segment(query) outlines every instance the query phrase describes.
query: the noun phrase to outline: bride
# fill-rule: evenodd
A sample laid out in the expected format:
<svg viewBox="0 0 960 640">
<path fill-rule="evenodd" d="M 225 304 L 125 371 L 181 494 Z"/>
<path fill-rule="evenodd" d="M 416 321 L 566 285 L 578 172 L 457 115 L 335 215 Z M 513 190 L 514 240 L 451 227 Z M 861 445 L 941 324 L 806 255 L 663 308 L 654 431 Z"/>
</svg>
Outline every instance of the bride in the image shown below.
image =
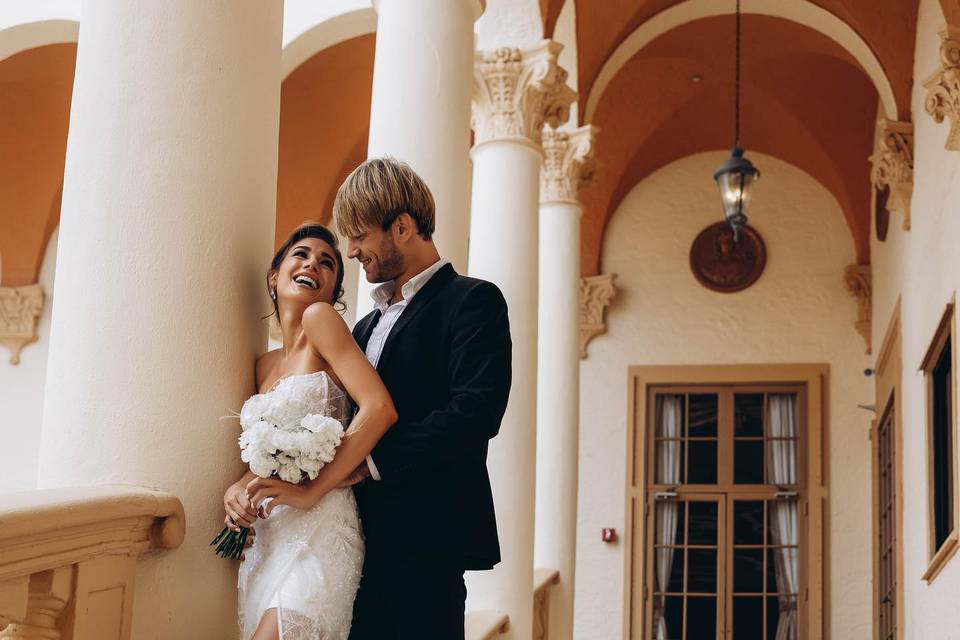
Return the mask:
<svg viewBox="0 0 960 640">
<path fill-rule="evenodd" d="M 301 414 L 319 413 L 350 424 L 332 462 L 323 467 L 316 479 L 295 485 L 275 478 L 261 479 L 249 471 L 226 491 L 224 500 L 227 527 L 256 527 L 255 543 L 247 550 L 239 575 L 239 621 L 243 640 L 346 640 L 350 629 L 353 603 L 360 577 L 364 550 L 358 512 L 351 488 L 338 486 L 358 466 L 397 417 L 392 401 L 376 372 L 356 344 L 343 319 L 333 307 L 342 294 L 343 263 L 335 235 L 321 225 L 309 223 L 298 227 L 275 255 L 267 276 L 268 289 L 282 329 L 283 347 L 260 356 L 254 368 L 258 392 L 244 404 L 269 403 L 272 410 Z"/>
</svg>

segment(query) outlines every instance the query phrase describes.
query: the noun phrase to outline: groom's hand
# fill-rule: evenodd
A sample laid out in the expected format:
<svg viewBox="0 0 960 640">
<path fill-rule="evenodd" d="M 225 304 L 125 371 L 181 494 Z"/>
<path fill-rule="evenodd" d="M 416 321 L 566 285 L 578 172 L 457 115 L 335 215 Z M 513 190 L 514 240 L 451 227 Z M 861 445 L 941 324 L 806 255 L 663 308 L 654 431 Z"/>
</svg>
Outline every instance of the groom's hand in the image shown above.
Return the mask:
<svg viewBox="0 0 960 640">
<path fill-rule="evenodd" d="M 365 460 L 345 478 L 337 487 L 349 487 L 359 483 L 370 476 L 369 466 L 367 464 Z"/>
<path fill-rule="evenodd" d="M 253 506 L 246 493 L 244 484 L 239 483 L 235 483 L 227 489 L 223 499 L 224 507 L 227 517 L 227 527 L 235 531 L 242 527 L 250 528 L 257 519 L 257 511 Z"/>
</svg>

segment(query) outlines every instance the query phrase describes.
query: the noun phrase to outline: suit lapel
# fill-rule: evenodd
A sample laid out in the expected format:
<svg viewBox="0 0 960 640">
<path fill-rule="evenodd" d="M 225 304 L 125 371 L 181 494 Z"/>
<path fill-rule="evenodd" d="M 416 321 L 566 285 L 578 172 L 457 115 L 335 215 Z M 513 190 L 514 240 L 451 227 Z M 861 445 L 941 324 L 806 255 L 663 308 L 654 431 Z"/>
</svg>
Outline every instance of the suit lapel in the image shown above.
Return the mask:
<svg viewBox="0 0 960 640">
<path fill-rule="evenodd" d="M 448 263 L 441 268 L 423 287 L 413 298 L 397 320 L 388 336 L 376 368 L 380 370 L 388 358 L 401 332 L 415 317 L 457 274 L 452 265 Z"/>
<path fill-rule="evenodd" d="M 382 313 L 378 310 L 374 310 L 360 321 L 354 328 L 353 333 L 355 339 L 361 351 L 365 352 L 374 328 Z"/>
</svg>

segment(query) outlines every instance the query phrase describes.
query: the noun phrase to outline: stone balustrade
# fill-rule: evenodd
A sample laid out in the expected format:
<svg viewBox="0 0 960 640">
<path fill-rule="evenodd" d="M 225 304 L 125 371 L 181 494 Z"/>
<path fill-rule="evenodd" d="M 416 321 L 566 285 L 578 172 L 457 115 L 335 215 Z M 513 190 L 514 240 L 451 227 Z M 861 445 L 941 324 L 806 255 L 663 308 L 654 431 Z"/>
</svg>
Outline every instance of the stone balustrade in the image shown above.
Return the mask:
<svg viewBox="0 0 960 640">
<path fill-rule="evenodd" d="M 105 638 L 130 639 L 136 560 L 140 554 L 152 549 L 175 549 L 181 544 L 185 531 L 184 510 L 179 499 L 167 493 L 135 486 L 110 485 L 78 488 L 38 490 L 0 496 L 0 639 L 95 640 Z"/>
<path fill-rule="evenodd" d="M 551 569 L 534 569 L 533 640 L 549 640 L 549 615 L 550 588 L 559 582 L 559 571 Z M 507 615 L 496 611 L 471 611 L 466 614 L 466 631 L 465 636 L 467 640 L 494 640 L 498 636 L 505 633 L 509 630 L 509 619 Z"/>
</svg>

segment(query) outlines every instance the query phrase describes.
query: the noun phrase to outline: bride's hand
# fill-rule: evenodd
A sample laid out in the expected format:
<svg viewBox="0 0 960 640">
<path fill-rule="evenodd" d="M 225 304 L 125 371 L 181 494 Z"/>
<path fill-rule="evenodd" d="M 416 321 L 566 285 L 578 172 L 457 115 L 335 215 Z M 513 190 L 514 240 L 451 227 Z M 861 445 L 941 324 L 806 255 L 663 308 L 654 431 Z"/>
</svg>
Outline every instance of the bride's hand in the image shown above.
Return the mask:
<svg viewBox="0 0 960 640">
<path fill-rule="evenodd" d="M 241 481 L 230 485 L 224 495 L 223 502 L 226 515 L 226 525 L 234 531 L 238 531 L 240 527 L 250 528 L 257 519 L 257 509 L 252 506 L 245 491 L 245 487 Z"/>
<path fill-rule="evenodd" d="M 286 505 L 302 510 L 308 510 L 316 504 L 319 498 L 310 491 L 308 484 L 295 484 L 274 478 L 263 478 L 257 477 L 246 485 L 246 495 L 249 499 L 252 506 L 262 513 L 261 517 L 269 516 L 273 508 L 279 505 Z M 261 505 L 267 498 L 272 499 L 265 505 Z"/>
</svg>

